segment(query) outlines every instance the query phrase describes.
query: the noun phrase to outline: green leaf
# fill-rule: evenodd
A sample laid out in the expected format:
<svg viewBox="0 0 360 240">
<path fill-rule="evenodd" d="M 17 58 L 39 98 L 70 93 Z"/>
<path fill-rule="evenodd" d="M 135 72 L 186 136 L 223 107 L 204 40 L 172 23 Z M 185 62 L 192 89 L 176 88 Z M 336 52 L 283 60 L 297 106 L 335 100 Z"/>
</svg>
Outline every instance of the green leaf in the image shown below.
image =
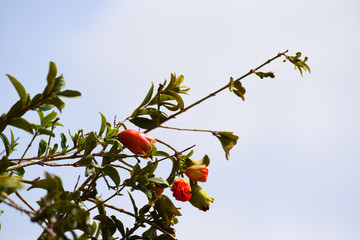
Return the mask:
<svg viewBox="0 0 360 240">
<path fill-rule="evenodd" d="M 38 113 L 40 120 L 40 122 L 42 122 L 44 117 L 44 115 L 43 111 L 37 110 L 35 111 Z"/>
<path fill-rule="evenodd" d="M 60 76 L 55 79 L 55 81 L 53 89 L 52 88 L 51 92 L 56 93 L 60 92 L 65 86 L 65 81 L 63 75 L 61 74 Z"/>
<path fill-rule="evenodd" d="M 239 97 L 244 101 L 245 101 L 244 95 L 246 92 L 245 88 L 243 87 L 241 82 L 239 81 L 235 81 L 234 84 L 235 89 L 233 89 L 234 94 L 235 94 Z"/>
<path fill-rule="evenodd" d="M 26 92 L 25 88 L 23 86 L 17 79 L 12 76 L 8 74 L 5 75 L 10 79 L 10 80 L 13 85 L 18 93 L 23 105 L 25 105 L 27 101 L 28 95 Z"/>
<path fill-rule="evenodd" d="M 56 152 L 58 148 L 58 144 L 56 144 L 58 143 L 54 144 L 53 148 L 49 151 L 49 155 L 54 155 Z"/>
<path fill-rule="evenodd" d="M 57 69 L 55 64 L 54 62 L 50 62 L 49 65 L 49 71 L 47 77 L 47 85 L 45 89 L 44 90 L 43 94 L 45 95 L 49 95 L 53 89 L 54 87 L 57 73 Z"/>
<path fill-rule="evenodd" d="M 43 94 L 38 94 L 36 95 L 32 98 L 32 99 L 30 103 L 30 105 L 36 106 L 41 100 L 43 96 Z"/>
<path fill-rule="evenodd" d="M 106 126 L 106 120 L 105 116 L 101 113 L 100 112 L 101 118 L 101 125 L 99 133 L 99 136 L 101 136 L 105 130 Z"/>
<path fill-rule="evenodd" d="M 8 124 L 21 129 L 30 133 L 31 134 L 33 134 L 33 130 L 31 124 L 26 120 L 22 118 L 14 118 L 10 120 Z"/>
<path fill-rule="evenodd" d="M 39 143 L 38 152 L 38 157 L 42 156 L 45 152 L 47 148 L 47 142 L 43 139 L 41 139 Z"/>
<path fill-rule="evenodd" d="M 165 93 L 172 95 L 176 101 L 178 105 L 178 106 L 181 110 L 184 109 L 184 103 L 180 95 L 174 91 L 173 90 L 169 90 Z"/>
<path fill-rule="evenodd" d="M 3 156 L 1 160 L 0 161 L 0 173 L 1 173 L 5 172 L 10 165 L 10 161 L 8 160 L 7 156 Z"/>
<path fill-rule="evenodd" d="M 86 138 L 85 139 L 84 147 L 85 151 L 84 155 L 87 155 L 91 153 L 94 148 L 96 148 L 97 144 L 97 139 L 94 132 L 90 132 Z"/>
<path fill-rule="evenodd" d="M 255 74 L 261 78 L 261 79 L 266 78 L 268 77 L 273 78 L 275 77 L 274 72 L 265 72 L 267 73 L 261 72 L 255 72 Z"/>
<path fill-rule="evenodd" d="M 152 85 L 145 98 L 138 108 L 138 109 L 141 108 L 150 102 L 153 92 L 154 88 L 154 85 L 152 81 Z"/>
<path fill-rule="evenodd" d="M 87 154 L 89 155 L 85 155 L 77 162 L 76 166 L 88 166 L 92 163 L 93 157 L 93 155 L 91 154 Z"/>
<path fill-rule="evenodd" d="M 62 149 L 67 148 L 67 144 L 66 146 L 67 140 L 66 135 L 63 133 L 60 134 L 61 138 L 61 145 Z"/>
<path fill-rule="evenodd" d="M 3 141 L 6 152 L 7 157 L 8 156 L 10 155 L 12 151 L 10 143 L 7 137 L 2 133 L 0 133 L 0 137 L 2 140 Z"/>
<path fill-rule="evenodd" d="M 148 181 L 151 182 L 156 183 L 162 186 L 170 187 L 169 183 L 167 182 L 168 181 L 160 177 L 151 177 L 153 178 L 148 178 Z"/>
<path fill-rule="evenodd" d="M 46 178 L 44 179 L 39 180 L 33 183 L 31 187 L 28 190 L 35 188 L 39 188 L 44 189 L 50 192 L 55 192 L 59 191 L 62 192 L 64 191 L 61 180 L 59 177 L 51 175 L 47 173 L 46 174 Z"/>
<path fill-rule="evenodd" d="M 119 220 L 113 215 L 112 214 L 111 218 L 114 222 L 117 228 L 123 237 L 125 236 L 125 232 L 123 223 Z"/>
<path fill-rule="evenodd" d="M 47 111 L 55 107 L 53 104 L 40 104 L 42 105 L 38 105 L 36 108 L 36 110 L 45 111 Z"/>
<path fill-rule="evenodd" d="M 145 118 L 143 117 L 136 117 L 129 120 L 129 121 L 133 123 L 135 125 L 141 128 L 146 129 L 150 129 L 154 128 L 159 125 L 158 124 L 157 120 Z"/>
<path fill-rule="evenodd" d="M 22 186 L 22 185 L 19 178 L 17 177 L 1 176 L 0 177 L 0 188 L 4 188 L 2 187 L 9 188 L 21 188 Z"/>
<path fill-rule="evenodd" d="M 203 155 L 205 156 L 201 159 L 197 160 L 193 160 L 189 158 L 186 159 L 187 164 L 188 166 L 197 165 L 204 165 L 208 166 L 210 162 L 210 160 L 208 156 L 209 155 Z"/>
<path fill-rule="evenodd" d="M 52 135 L 50 136 L 55 137 L 55 132 L 54 134 L 51 130 L 40 128 L 36 131 L 41 135 Z"/>
<path fill-rule="evenodd" d="M 58 92 L 57 95 L 59 96 L 66 97 L 70 98 L 81 97 L 81 93 L 79 91 L 71 90 L 66 90 L 62 92 Z"/>
<path fill-rule="evenodd" d="M 229 87 L 229 91 L 232 92 L 233 92 L 233 87 L 234 81 L 233 77 L 230 77 L 230 81 L 228 85 Z"/>
<path fill-rule="evenodd" d="M 25 173 L 25 169 L 22 167 L 20 168 L 19 168 L 15 170 L 12 171 L 16 172 L 14 173 L 21 177 L 23 177 Z M 10 166 L 15 166 L 19 164 L 12 162 L 11 163 L 10 161 Z"/>
<path fill-rule="evenodd" d="M 130 193 L 129 191 L 128 193 L 131 200 L 132 206 L 133 204 L 134 214 L 137 215 L 138 215 L 138 208 L 137 207 L 134 199 Z"/>
<path fill-rule="evenodd" d="M 229 151 L 231 150 L 233 146 L 235 146 L 239 137 L 235 135 L 231 132 L 213 132 L 213 135 L 217 137 L 220 141 L 225 152 L 226 158 L 228 161 L 229 157 Z"/>
<path fill-rule="evenodd" d="M 23 104 L 21 100 L 20 100 L 16 102 L 10 109 L 6 115 L 10 117 L 7 118 L 10 118 L 14 116 L 12 115 L 17 115 L 15 116 L 20 117 L 25 114 L 26 111 L 23 111 Z"/>
<path fill-rule="evenodd" d="M 113 167 L 109 165 L 107 165 L 103 168 L 103 172 L 107 175 L 112 179 L 116 186 L 117 187 L 119 186 L 120 182 L 120 177 L 118 171 Z"/>
<path fill-rule="evenodd" d="M 57 97 L 52 97 L 54 98 L 46 99 L 44 102 L 45 104 L 52 105 L 56 106 L 60 112 L 61 112 L 61 111 L 65 106 L 65 104 L 61 99 Z"/>
<path fill-rule="evenodd" d="M 47 127 L 47 125 L 53 121 L 57 116 L 57 112 L 53 111 L 50 113 L 41 120 L 41 126 L 43 127 Z"/>
</svg>

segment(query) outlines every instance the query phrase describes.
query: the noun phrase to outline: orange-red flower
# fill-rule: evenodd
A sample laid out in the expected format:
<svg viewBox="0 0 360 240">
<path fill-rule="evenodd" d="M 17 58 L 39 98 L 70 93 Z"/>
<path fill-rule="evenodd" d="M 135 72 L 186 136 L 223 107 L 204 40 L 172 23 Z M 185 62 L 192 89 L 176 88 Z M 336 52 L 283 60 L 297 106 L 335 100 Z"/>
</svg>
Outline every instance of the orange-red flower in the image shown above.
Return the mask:
<svg viewBox="0 0 360 240">
<path fill-rule="evenodd" d="M 185 174 L 192 180 L 195 181 L 206 182 L 208 174 L 208 168 L 205 166 L 207 165 L 193 165 L 189 167 L 185 170 Z"/>
<path fill-rule="evenodd" d="M 188 201 L 191 197 L 191 188 L 189 182 L 184 178 L 181 177 L 174 180 L 171 190 L 173 191 L 173 196 L 174 196 L 176 200 L 183 201 L 183 202 Z"/>
<path fill-rule="evenodd" d="M 118 138 L 121 143 L 133 153 L 136 154 L 145 155 L 145 157 L 148 153 L 148 149 L 152 149 L 152 143 L 150 142 L 156 142 L 156 140 L 150 136 L 144 133 L 135 130 L 129 129 L 123 131 L 118 134 Z"/>
</svg>

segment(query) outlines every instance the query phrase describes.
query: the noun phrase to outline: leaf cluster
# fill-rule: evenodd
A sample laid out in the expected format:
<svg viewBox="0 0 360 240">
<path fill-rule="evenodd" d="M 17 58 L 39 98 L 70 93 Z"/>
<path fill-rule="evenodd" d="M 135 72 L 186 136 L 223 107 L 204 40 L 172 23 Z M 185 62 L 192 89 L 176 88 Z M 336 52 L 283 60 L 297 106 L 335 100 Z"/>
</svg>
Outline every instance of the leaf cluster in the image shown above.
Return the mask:
<svg viewBox="0 0 360 240">
<path fill-rule="evenodd" d="M 285 59 L 284 62 L 288 61 L 294 65 L 295 69 L 298 69 L 302 77 L 303 75 L 303 70 L 305 71 L 309 71 L 310 74 L 311 72 L 310 68 L 307 64 L 308 57 L 305 57 L 304 60 L 301 60 L 300 58 L 302 54 L 300 53 L 302 52 L 297 52 L 295 56 L 289 56 L 285 55 Z"/>
<path fill-rule="evenodd" d="M 154 85 L 153 83 L 145 98 L 136 110 L 132 114 L 130 118 L 130 122 L 139 127 L 145 129 L 152 129 L 160 125 L 168 116 L 162 108 L 171 112 L 180 111 L 184 109 L 184 102 L 180 94 L 187 94 L 190 88 L 181 85 L 185 78 L 181 75 L 177 77 L 175 74 L 171 74 L 170 80 L 167 84 L 166 78 L 163 84 L 160 84 L 156 94 L 154 94 Z"/>
</svg>

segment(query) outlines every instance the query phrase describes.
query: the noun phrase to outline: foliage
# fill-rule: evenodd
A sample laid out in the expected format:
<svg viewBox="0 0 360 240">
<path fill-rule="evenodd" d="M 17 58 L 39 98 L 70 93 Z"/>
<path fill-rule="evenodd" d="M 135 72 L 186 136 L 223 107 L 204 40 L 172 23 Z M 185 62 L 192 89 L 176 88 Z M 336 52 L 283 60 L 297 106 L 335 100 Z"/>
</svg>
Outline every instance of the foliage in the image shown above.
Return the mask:
<svg viewBox="0 0 360 240">
<path fill-rule="evenodd" d="M 81 129 L 74 133 L 60 133 L 60 142 L 51 143 L 55 136 L 54 128 L 62 126 L 57 115 L 65 106 L 62 97 L 72 98 L 81 96 L 80 92 L 72 90 L 64 90 L 65 82 L 63 75 L 58 76 L 56 65 L 50 61 L 45 90 L 31 98 L 22 85 L 14 76 L 7 75 L 17 92 L 20 98 L 10 109 L 0 117 L 0 137 L 4 145 L 0 163 L 0 201 L 28 215 L 31 221 L 40 225 L 44 230 L 39 239 L 113 239 L 116 234 L 123 239 L 176 239 L 174 227 L 181 213 L 170 198 L 163 193 L 163 189 L 170 188 L 178 198 L 191 204 L 196 208 L 206 211 L 214 199 L 198 186 L 196 180 L 206 182 L 210 160 L 207 154 L 200 160 L 191 159 L 193 152 L 192 146 L 180 151 L 165 142 L 147 135 L 151 130 L 162 127 L 175 130 L 209 132 L 218 139 L 228 160 L 230 151 L 236 144 L 239 137 L 231 132 L 195 129 L 186 129 L 164 126 L 164 123 L 194 107 L 223 90 L 228 89 L 243 100 L 246 91 L 240 80 L 254 73 L 261 78 L 275 78 L 274 72 L 263 72 L 257 71 L 277 58 L 283 57 L 294 65 L 302 75 L 302 70 L 311 70 L 306 63 L 307 59 L 301 60 L 299 52 L 294 56 L 287 56 L 286 51 L 277 55 L 255 69 L 235 80 L 231 78 L 228 84 L 189 106 L 185 106 L 182 96 L 188 94 L 189 88 L 182 85 L 185 77 L 171 74 L 169 81 L 165 80 L 156 90 L 153 83 L 140 105 L 125 119 L 112 125 L 100 112 L 101 124 L 99 130 L 85 133 Z M 45 177 L 32 180 L 25 179 L 25 169 L 31 165 L 80 168 L 84 169 L 84 179 L 74 179 L 74 186 L 72 190 L 65 190 L 61 178 L 46 172 Z M 10 126 L 21 129 L 33 136 L 21 158 L 12 157 L 19 143 L 11 128 L 9 137 L 3 131 Z M 37 207 L 31 206 L 17 191 L 26 186 L 27 190 L 42 189 L 47 193 L 37 201 Z M 109 204 L 110 199 L 129 197 L 133 210 L 128 210 Z M 157 176 L 156 168 L 165 161 L 171 161 L 172 167 L 166 176 Z M 118 215 L 112 215 L 107 212 L 111 209 L 134 218 L 134 225 L 126 226 Z M 38 143 L 36 156 L 25 157 L 35 139 L 43 136 Z M 36 111 L 39 117 L 39 123 L 31 123 L 23 116 L 30 111 Z M 126 139 L 117 136 L 131 124 L 142 129 L 144 133 L 132 130 L 127 132 Z M 147 203 L 141 206 L 131 192 L 142 192 L 147 197 Z M 98 187 L 101 181 L 107 186 L 110 196 L 103 200 L 104 190 Z M 159 143 L 170 149 L 167 151 L 161 151 L 157 149 Z M 10 195 L 16 195 L 24 206 L 14 201 Z M 173 183 L 181 181 L 181 188 Z M 137 160 L 136 164 L 131 163 L 133 158 Z M 181 195 L 186 188 L 186 197 Z M 134 154 L 128 154 L 127 147 Z M 191 180 L 185 180 L 186 174 Z M 146 230 L 137 231 L 140 227 Z M 140 153 L 135 149 L 143 149 Z M 127 190 L 128 194 L 123 194 Z M 141 231 L 141 236 L 137 235 Z"/>
</svg>

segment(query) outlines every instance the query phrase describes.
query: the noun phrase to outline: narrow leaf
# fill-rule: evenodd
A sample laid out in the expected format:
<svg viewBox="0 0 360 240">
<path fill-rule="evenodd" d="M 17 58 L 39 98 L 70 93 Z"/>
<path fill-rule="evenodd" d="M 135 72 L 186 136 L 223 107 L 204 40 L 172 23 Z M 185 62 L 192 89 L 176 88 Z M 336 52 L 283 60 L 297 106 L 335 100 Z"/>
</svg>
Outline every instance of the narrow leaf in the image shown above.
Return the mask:
<svg viewBox="0 0 360 240">
<path fill-rule="evenodd" d="M 53 97 L 53 98 L 48 99 L 43 102 L 46 104 L 53 105 L 57 107 L 60 112 L 61 112 L 61 111 L 65 106 L 65 104 L 61 99 L 57 97 Z"/>
<path fill-rule="evenodd" d="M 147 104 L 151 99 L 153 93 L 154 87 L 154 85 L 152 81 L 152 85 L 145 98 L 138 108 L 141 108 Z"/>
<path fill-rule="evenodd" d="M 54 62 L 50 62 L 49 65 L 49 71 L 47 77 L 47 84 L 46 88 L 45 88 L 43 93 L 46 95 L 47 95 L 52 91 L 55 84 L 56 74 L 57 76 L 57 70 L 56 66 Z"/>
<path fill-rule="evenodd" d="M 57 117 L 57 113 L 54 111 L 53 111 L 50 113 L 41 120 L 41 126 L 44 127 L 45 127 L 52 121 Z"/>
<path fill-rule="evenodd" d="M 93 155 L 91 154 L 87 155 L 86 155 L 81 158 L 76 164 L 76 166 L 88 166 L 92 163 L 93 157 Z"/>
<path fill-rule="evenodd" d="M 55 81 L 53 89 L 52 88 L 51 92 L 56 93 L 60 92 L 65 86 L 65 81 L 63 75 L 61 74 L 60 76 L 55 79 Z"/>
<path fill-rule="evenodd" d="M 22 118 L 14 118 L 10 120 L 8 124 L 13 126 L 24 130 L 30 133 L 31 134 L 33 134 L 33 130 L 31 124 L 26 120 Z"/>
<path fill-rule="evenodd" d="M 184 107 L 184 103 L 180 95 L 174 91 L 172 90 L 168 90 L 168 93 L 173 96 L 176 101 L 177 102 L 180 109 L 183 109 Z"/>
<path fill-rule="evenodd" d="M 79 91 L 71 90 L 64 90 L 66 91 L 58 92 L 57 95 L 59 96 L 73 98 L 77 97 L 81 97 L 81 93 Z"/>
<path fill-rule="evenodd" d="M 268 77 L 273 78 L 275 77 L 274 72 L 265 72 L 267 73 L 261 72 L 255 72 L 255 74 L 261 78 L 261 79 L 266 78 Z"/>
<path fill-rule="evenodd" d="M 136 117 L 134 118 L 133 118 L 129 121 L 131 122 L 135 125 L 141 128 L 146 129 L 150 129 L 156 127 L 158 124 L 159 123 L 155 120 L 142 117 Z"/>
<path fill-rule="evenodd" d="M 117 187 L 119 186 L 120 182 L 120 177 L 118 172 L 114 167 L 107 165 L 103 168 L 103 172 L 107 175 L 112 179 L 116 186 Z"/>
<path fill-rule="evenodd" d="M 83 154 L 87 155 L 91 153 L 93 149 L 97 146 L 97 140 L 95 135 L 94 132 L 90 132 L 86 138 L 85 141 L 84 145 L 85 151 L 85 153 Z"/>
<path fill-rule="evenodd" d="M 67 144 L 67 139 L 65 134 L 63 133 L 60 134 L 61 138 L 61 145 L 62 149 L 66 148 L 67 147 L 66 142 Z"/>
<path fill-rule="evenodd" d="M 151 182 L 156 183 L 160 185 L 162 185 L 168 187 L 170 186 L 168 182 L 164 179 L 160 177 L 154 177 L 152 178 L 148 178 L 148 181 Z"/>
<path fill-rule="evenodd" d="M 129 191 L 128 193 L 130 198 L 133 206 L 135 216 L 136 215 L 138 215 L 138 208 L 137 207 L 134 199 L 130 193 Z"/>
<path fill-rule="evenodd" d="M 10 143 L 8 139 L 5 134 L 1 133 L 0 132 L 0 137 L 2 140 L 3 141 L 6 152 L 6 156 L 9 156 L 10 155 L 12 151 Z"/>
<path fill-rule="evenodd" d="M 106 126 L 106 120 L 105 116 L 101 113 L 100 112 L 101 118 L 101 125 L 99 133 L 99 136 L 101 136 L 105 130 Z"/>
<path fill-rule="evenodd" d="M 43 139 L 41 139 L 39 143 L 38 152 L 38 157 L 42 156 L 45 152 L 47 147 L 47 142 Z"/>
<path fill-rule="evenodd" d="M 13 85 L 18 93 L 21 100 L 24 106 L 26 104 L 27 98 L 27 94 L 25 89 L 21 83 L 15 78 L 12 76 L 8 74 L 6 74 L 6 75 L 10 80 Z"/>
</svg>

